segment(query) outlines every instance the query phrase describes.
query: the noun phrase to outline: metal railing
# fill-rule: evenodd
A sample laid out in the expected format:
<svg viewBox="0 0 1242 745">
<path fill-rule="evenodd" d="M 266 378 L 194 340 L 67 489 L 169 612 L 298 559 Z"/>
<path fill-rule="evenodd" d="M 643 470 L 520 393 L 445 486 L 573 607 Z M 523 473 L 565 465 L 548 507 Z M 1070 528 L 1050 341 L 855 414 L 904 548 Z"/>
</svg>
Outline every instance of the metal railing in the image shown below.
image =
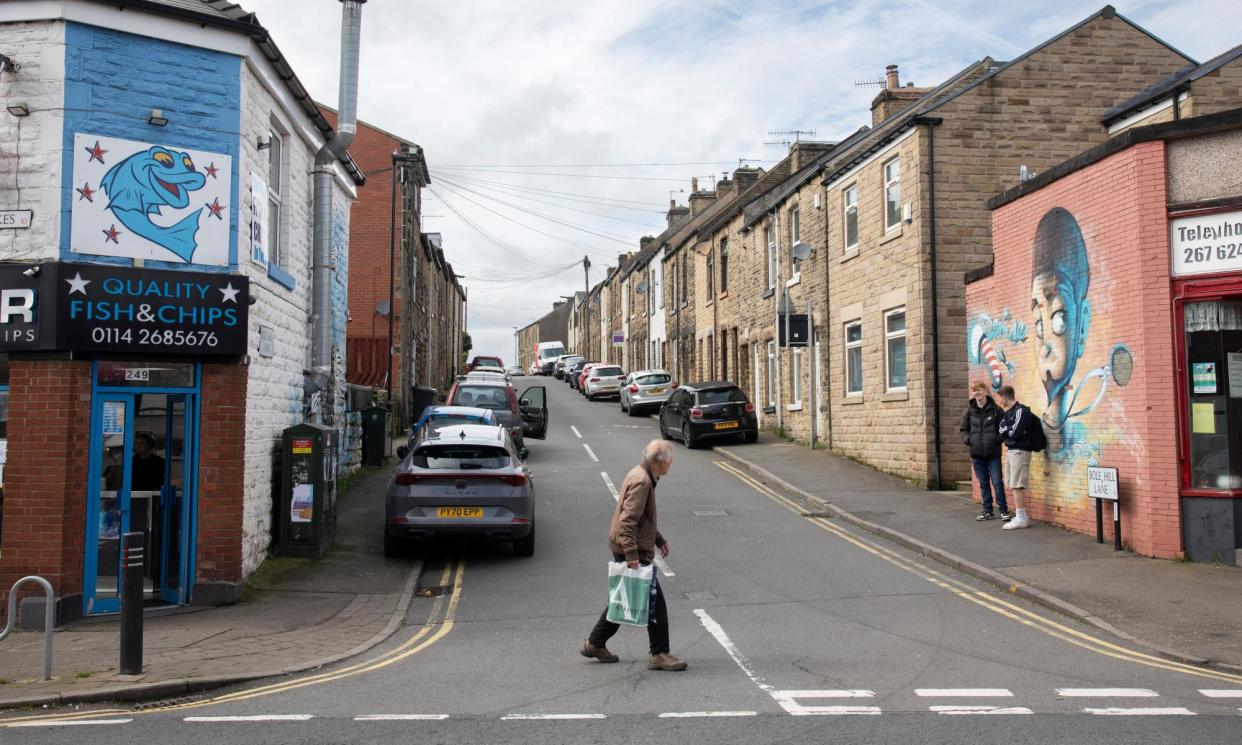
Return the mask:
<svg viewBox="0 0 1242 745">
<path fill-rule="evenodd" d="M 34 582 L 42 586 L 46 594 L 45 611 L 44 646 L 44 658 L 43 681 L 51 680 L 54 615 L 55 609 L 54 591 L 50 583 L 44 578 L 37 576 L 27 576 L 18 580 L 10 590 L 8 602 L 6 627 L 0 633 L 0 640 L 5 639 L 12 631 L 16 623 L 17 609 L 17 589 L 26 582 Z"/>
</svg>

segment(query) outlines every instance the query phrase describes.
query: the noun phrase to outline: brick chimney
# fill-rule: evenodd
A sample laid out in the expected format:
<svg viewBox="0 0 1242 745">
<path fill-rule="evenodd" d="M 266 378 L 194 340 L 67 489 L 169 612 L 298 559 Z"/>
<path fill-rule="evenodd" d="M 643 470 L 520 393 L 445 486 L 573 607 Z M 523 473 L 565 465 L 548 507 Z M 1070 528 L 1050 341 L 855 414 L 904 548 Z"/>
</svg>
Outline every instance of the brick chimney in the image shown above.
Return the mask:
<svg viewBox="0 0 1242 745">
<path fill-rule="evenodd" d="M 911 83 L 907 83 L 905 87 L 900 86 L 898 65 L 887 65 L 885 71 L 885 89 L 879 93 L 871 103 L 872 127 L 876 126 L 921 97 L 932 89 L 925 87 L 916 87 Z"/>
<path fill-rule="evenodd" d="M 814 162 L 816 158 L 836 147 L 836 143 L 832 142 L 798 141 L 792 144 L 790 148 L 791 168 L 796 171 Z"/>
<path fill-rule="evenodd" d="M 668 227 L 672 227 L 690 214 L 690 209 L 686 207 L 677 206 L 675 199 L 670 199 L 670 208 L 666 214 Z"/>
<path fill-rule="evenodd" d="M 746 167 L 740 167 L 733 172 L 733 177 L 734 187 L 738 193 L 743 192 L 755 183 L 763 174 L 763 170 L 758 168 Z"/>
<path fill-rule="evenodd" d="M 654 240 L 653 236 L 648 235 L 640 238 L 640 251 L 645 250 Z"/>
<path fill-rule="evenodd" d="M 694 188 L 688 199 L 688 202 L 691 215 L 698 215 L 718 199 L 715 191 L 701 191 L 697 189 L 697 177 L 691 181 Z"/>
<path fill-rule="evenodd" d="M 715 189 L 718 199 L 722 199 L 732 192 L 735 183 L 729 179 L 727 175 L 722 175 L 721 179 L 716 182 L 716 187 Z"/>
</svg>

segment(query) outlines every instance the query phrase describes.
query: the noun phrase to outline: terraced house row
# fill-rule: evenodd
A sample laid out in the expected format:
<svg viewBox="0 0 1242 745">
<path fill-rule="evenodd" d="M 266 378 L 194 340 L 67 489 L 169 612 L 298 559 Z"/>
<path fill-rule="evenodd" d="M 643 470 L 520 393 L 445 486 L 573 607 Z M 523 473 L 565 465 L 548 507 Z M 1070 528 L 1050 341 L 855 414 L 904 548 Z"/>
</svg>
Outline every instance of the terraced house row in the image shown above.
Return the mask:
<svg viewBox="0 0 1242 745">
<path fill-rule="evenodd" d="M 966 275 L 990 272 L 993 255 L 989 199 L 1133 126 L 1219 111 L 1238 104 L 1236 50 L 1202 65 L 1108 7 L 1012 60 L 979 59 L 934 86 L 902 85 L 896 65 L 887 68 L 885 88 L 872 102 L 869 120 L 837 142 L 799 142 L 771 169 L 739 168 L 708 191 L 695 186 L 686 206 L 669 205 L 667 230 L 622 255 L 590 291 L 571 299 L 569 346 L 577 352 L 632 368 L 666 367 L 680 380 L 729 379 L 743 386 L 755 402 L 764 427 L 821 446 L 934 489 L 969 480 L 969 459 L 956 429 L 967 396 L 968 365 L 980 355 L 968 342 Z M 777 334 L 787 309 L 793 321 L 809 313 L 808 345 L 781 347 Z"/>
</svg>

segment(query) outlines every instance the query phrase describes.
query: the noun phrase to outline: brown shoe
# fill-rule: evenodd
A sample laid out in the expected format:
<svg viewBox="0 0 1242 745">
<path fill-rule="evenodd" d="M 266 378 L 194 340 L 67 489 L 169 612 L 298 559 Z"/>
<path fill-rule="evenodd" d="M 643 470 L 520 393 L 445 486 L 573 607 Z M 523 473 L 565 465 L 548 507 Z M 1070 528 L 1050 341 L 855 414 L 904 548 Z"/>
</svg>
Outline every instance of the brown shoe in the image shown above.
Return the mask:
<svg viewBox="0 0 1242 745">
<path fill-rule="evenodd" d="M 583 646 L 580 651 L 581 656 L 595 659 L 602 663 L 615 663 L 619 661 L 619 657 L 611 652 L 605 647 L 597 647 L 592 645 L 589 640 L 584 642 Z"/>
<path fill-rule="evenodd" d="M 668 653 L 650 655 L 648 670 L 676 671 L 681 671 L 687 669 L 687 663 L 675 656 Z"/>
</svg>

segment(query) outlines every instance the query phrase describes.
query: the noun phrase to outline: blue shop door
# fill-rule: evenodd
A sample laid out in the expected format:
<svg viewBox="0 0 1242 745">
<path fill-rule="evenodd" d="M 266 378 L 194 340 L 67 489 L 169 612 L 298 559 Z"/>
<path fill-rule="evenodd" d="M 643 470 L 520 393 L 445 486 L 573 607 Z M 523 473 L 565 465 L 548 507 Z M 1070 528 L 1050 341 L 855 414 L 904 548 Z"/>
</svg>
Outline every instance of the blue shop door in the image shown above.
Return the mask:
<svg viewBox="0 0 1242 745">
<path fill-rule="evenodd" d="M 192 465 L 193 454 L 197 452 L 192 423 L 193 396 L 189 394 L 170 394 L 165 396 L 164 436 L 162 449 L 165 474 L 160 490 L 158 514 L 159 520 L 159 572 L 157 576 L 160 599 L 168 603 L 181 604 L 188 600 L 190 560 L 189 562 L 193 493 Z"/>
<path fill-rule="evenodd" d="M 92 614 L 115 612 L 119 611 L 119 595 L 120 535 L 130 529 L 132 514 L 129 464 L 132 457 L 133 416 L 134 412 L 132 395 L 96 395 L 92 413 L 92 424 L 85 566 L 84 597 L 85 613 Z"/>
</svg>

